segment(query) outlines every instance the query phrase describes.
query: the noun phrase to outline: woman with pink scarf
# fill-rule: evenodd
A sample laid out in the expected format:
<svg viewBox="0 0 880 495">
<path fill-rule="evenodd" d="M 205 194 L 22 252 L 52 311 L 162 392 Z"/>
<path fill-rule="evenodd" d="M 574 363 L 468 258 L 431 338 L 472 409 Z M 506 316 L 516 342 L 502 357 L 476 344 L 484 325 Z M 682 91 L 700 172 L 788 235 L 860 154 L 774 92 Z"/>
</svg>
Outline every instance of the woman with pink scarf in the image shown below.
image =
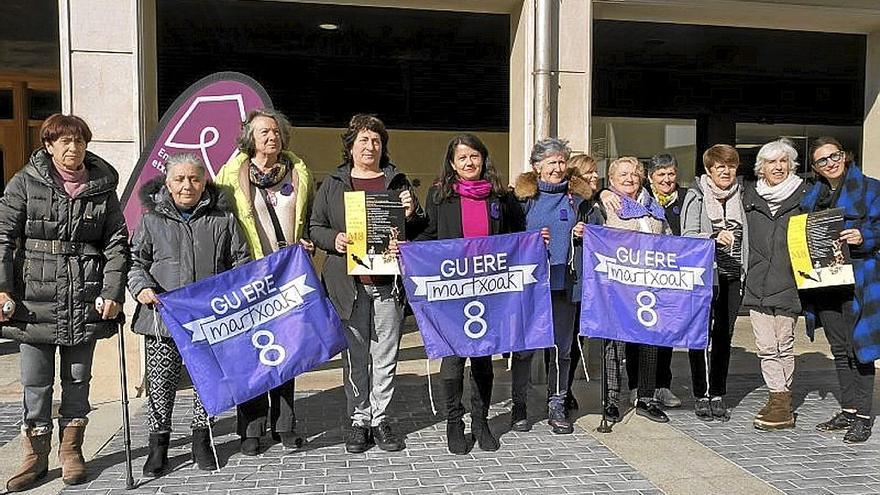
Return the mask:
<svg viewBox="0 0 880 495">
<path fill-rule="evenodd" d="M 440 179 L 428 191 L 425 210 L 429 226 L 417 237 L 415 241 L 477 237 L 514 232 L 522 230 L 522 212 L 501 181 L 490 159 L 488 150 L 480 139 L 470 133 L 453 137 L 448 146 Z M 452 454 L 466 455 L 476 442 L 483 451 L 496 451 L 500 444 L 489 428 L 487 417 L 491 400 L 494 377 L 492 355 L 472 358 L 449 356 L 442 359 L 440 373 L 445 392 L 447 447 Z M 471 435 L 465 435 L 465 425 L 462 420 L 465 410 L 462 403 L 465 365 L 469 358 L 471 366 Z"/>
</svg>

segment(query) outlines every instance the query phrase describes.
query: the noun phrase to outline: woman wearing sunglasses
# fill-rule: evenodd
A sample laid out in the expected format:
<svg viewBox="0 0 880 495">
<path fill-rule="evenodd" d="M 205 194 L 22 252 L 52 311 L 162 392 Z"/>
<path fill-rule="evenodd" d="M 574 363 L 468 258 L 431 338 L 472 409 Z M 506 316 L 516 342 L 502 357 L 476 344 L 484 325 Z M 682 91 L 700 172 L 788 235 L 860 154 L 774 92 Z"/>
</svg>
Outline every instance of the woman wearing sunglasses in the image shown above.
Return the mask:
<svg viewBox="0 0 880 495">
<path fill-rule="evenodd" d="M 843 440 L 848 443 L 862 443 L 870 437 L 872 421 L 871 408 L 875 370 L 873 361 L 880 358 L 880 181 L 865 176 L 836 139 L 822 136 L 813 142 L 810 155 L 818 180 L 805 196 L 801 204 L 803 210 L 813 212 L 831 208 L 844 208 L 844 228 L 839 239 L 849 245 L 855 276 L 854 287 L 841 286 L 800 293 L 807 316 L 808 331 L 812 332 L 817 327 L 823 327 L 831 348 L 839 381 L 841 410 L 830 419 L 815 426 L 820 431 L 846 431 Z"/>
</svg>

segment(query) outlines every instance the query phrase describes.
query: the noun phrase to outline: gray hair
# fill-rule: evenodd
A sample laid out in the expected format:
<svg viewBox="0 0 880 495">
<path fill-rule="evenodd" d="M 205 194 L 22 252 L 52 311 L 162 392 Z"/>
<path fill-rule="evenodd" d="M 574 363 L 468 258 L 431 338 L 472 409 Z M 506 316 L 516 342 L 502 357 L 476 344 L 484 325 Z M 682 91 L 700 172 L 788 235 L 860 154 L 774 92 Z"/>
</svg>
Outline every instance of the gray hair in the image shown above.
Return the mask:
<svg viewBox="0 0 880 495">
<path fill-rule="evenodd" d="M 253 136 L 253 129 L 252 122 L 259 117 L 266 117 L 274 120 L 279 127 L 281 142 L 281 149 L 285 151 L 288 147 L 292 127 L 288 119 L 280 112 L 275 109 L 263 109 L 252 110 L 242 124 L 242 128 L 239 136 L 237 140 L 237 145 L 240 151 L 251 157 L 255 155 L 256 147 L 255 140 Z"/>
<path fill-rule="evenodd" d="M 784 154 L 788 156 L 790 168 L 789 172 L 793 173 L 797 171 L 799 164 L 797 161 L 798 153 L 792 144 L 788 139 L 783 138 L 778 140 L 767 143 L 760 148 L 757 155 L 754 171 L 759 178 L 762 177 L 761 172 L 765 162 L 781 157 Z"/>
<path fill-rule="evenodd" d="M 678 164 L 676 158 L 670 154 L 657 154 L 651 158 L 648 164 L 647 175 L 649 176 L 658 170 L 670 167 L 673 167 L 678 172 Z"/>
<path fill-rule="evenodd" d="M 568 145 L 568 141 L 549 137 L 540 140 L 534 144 L 530 156 L 530 164 L 534 166 L 541 161 L 551 155 L 560 154 L 564 156 L 567 162 L 573 150 Z"/>
<path fill-rule="evenodd" d="M 187 164 L 193 165 L 200 170 L 203 178 L 207 178 L 207 171 L 205 163 L 198 155 L 188 152 L 183 153 L 179 153 L 171 155 L 168 157 L 164 165 L 166 177 L 170 176 L 173 167 L 180 165 Z"/>
</svg>

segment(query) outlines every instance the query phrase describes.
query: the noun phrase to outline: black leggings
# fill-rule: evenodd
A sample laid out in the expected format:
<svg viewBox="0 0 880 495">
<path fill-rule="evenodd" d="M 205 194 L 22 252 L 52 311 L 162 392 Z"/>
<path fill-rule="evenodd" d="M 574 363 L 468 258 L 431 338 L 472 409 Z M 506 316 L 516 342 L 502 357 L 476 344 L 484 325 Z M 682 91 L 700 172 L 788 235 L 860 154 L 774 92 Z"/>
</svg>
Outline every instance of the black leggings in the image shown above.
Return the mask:
<svg viewBox="0 0 880 495">
<path fill-rule="evenodd" d="M 870 417 L 871 413 L 875 372 L 874 363 L 862 363 L 856 358 L 852 339 L 855 322 L 855 317 L 852 313 L 852 303 L 854 295 L 851 290 L 845 291 L 822 291 L 822 297 L 814 298 L 818 318 L 823 327 L 833 355 L 840 388 L 840 404 L 843 409 L 855 410 L 858 415 Z"/>
</svg>

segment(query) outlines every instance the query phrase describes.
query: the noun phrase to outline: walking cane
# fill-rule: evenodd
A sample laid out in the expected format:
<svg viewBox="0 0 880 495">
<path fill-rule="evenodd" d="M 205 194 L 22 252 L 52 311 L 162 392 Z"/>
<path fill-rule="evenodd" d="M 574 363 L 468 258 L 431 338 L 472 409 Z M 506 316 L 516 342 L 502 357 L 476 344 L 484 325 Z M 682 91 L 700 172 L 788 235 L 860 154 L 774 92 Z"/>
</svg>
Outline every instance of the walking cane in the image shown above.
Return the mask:
<svg viewBox="0 0 880 495">
<path fill-rule="evenodd" d="M 596 429 L 597 432 L 602 433 L 612 433 L 612 423 L 609 422 L 606 416 L 607 396 L 606 373 L 605 364 L 607 339 L 602 339 L 602 358 L 600 362 L 601 386 L 600 388 L 601 398 L 602 418 L 599 425 Z"/>
<path fill-rule="evenodd" d="M 126 489 L 131 489 L 135 488 L 135 484 L 132 472 L 132 464 L 131 441 L 129 410 L 129 402 L 127 390 L 127 371 L 125 355 L 124 338 L 124 330 L 120 324 L 117 331 L 118 338 L 118 346 L 120 373 L 121 401 L 122 409 L 122 424 L 124 439 L 124 448 L 126 464 Z M 103 300 L 99 297 L 95 307 L 101 308 Z"/>
</svg>

